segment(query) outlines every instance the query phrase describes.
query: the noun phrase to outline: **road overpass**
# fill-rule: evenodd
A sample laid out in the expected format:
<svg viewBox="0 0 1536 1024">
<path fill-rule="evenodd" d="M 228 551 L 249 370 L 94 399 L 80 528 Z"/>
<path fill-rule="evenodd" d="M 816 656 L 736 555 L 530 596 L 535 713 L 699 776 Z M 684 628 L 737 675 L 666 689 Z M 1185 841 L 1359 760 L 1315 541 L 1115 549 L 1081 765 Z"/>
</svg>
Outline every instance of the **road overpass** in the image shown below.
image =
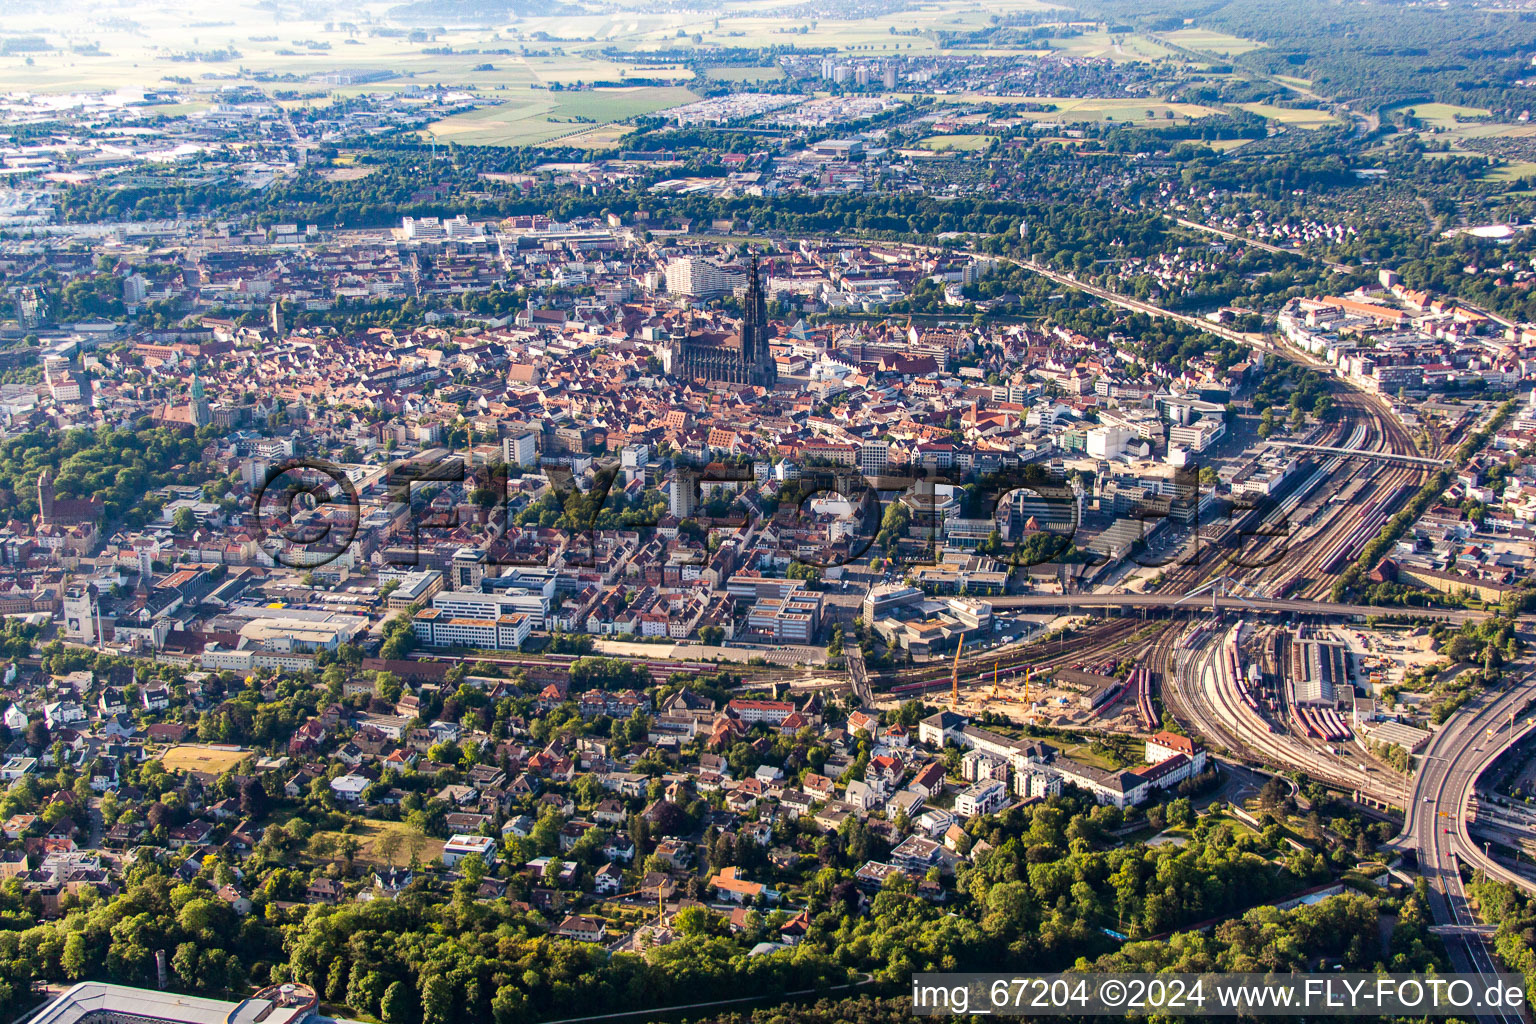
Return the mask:
<svg viewBox="0 0 1536 1024">
<path fill-rule="evenodd" d="M 1140 609 L 1173 610 L 1183 609 L 1191 611 L 1310 615 L 1350 618 L 1427 618 L 1457 624 L 1486 619 L 1490 613 L 1474 610 L 1393 606 L 1373 606 L 1291 598 L 1290 599 L 1211 595 L 1112 593 L 1078 593 L 1074 594 L 1035 594 L 994 597 L 988 599 L 995 609 L 1041 610 Z"/>
</svg>

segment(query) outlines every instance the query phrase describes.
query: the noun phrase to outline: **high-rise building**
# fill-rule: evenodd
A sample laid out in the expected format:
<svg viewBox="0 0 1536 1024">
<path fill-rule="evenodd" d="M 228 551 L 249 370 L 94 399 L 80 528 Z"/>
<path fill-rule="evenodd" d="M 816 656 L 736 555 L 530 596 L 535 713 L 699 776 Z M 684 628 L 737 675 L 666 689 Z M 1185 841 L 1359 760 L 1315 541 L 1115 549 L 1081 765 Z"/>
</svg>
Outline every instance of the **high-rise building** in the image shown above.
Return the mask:
<svg viewBox="0 0 1536 1024">
<path fill-rule="evenodd" d="M 897 84 L 897 72 L 894 65 L 886 65 L 883 71 L 883 84 L 885 89 L 895 89 Z"/>
<path fill-rule="evenodd" d="M 670 485 L 669 508 L 671 515 L 679 519 L 690 518 L 696 511 L 698 494 L 695 480 L 691 475 L 679 470 Z"/>
<path fill-rule="evenodd" d="M 503 460 L 507 465 L 527 467 L 537 466 L 537 433 L 530 430 L 503 439 Z"/>
<path fill-rule="evenodd" d="M 884 474 L 888 468 L 889 462 L 890 444 L 885 441 L 869 441 L 860 445 L 858 456 L 860 472 L 866 475 L 875 476 Z"/>
<path fill-rule="evenodd" d="M 703 296 L 723 293 L 731 290 L 739 280 L 739 275 L 723 268 L 710 259 L 700 256 L 679 256 L 671 259 L 667 266 L 666 276 L 667 290 L 675 295 Z"/>
</svg>

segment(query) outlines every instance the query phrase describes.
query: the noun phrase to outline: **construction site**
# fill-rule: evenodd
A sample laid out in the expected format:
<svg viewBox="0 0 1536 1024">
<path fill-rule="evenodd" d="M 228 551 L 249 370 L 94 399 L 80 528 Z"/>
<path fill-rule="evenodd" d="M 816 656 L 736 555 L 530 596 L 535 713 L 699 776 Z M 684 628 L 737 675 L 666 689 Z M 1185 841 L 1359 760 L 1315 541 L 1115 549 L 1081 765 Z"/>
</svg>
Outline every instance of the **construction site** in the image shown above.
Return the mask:
<svg viewBox="0 0 1536 1024">
<path fill-rule="evenodd" d="M 974 719 L 988 712 L 1024 724 L 1060 729 L 1144 734 L 1161 728 L 1160 715 L 1153 702 L 1151 674 L 1137 665 L 1151 641 L 1139 637 L 1136 623 L 1129 621 L 1098 630 L 1093 642 L 1070 646 L 1065 635 L 1060 644 L 1044 643 L 991 658 L 966 658 L 963 641 L 942 673 L 931 665 L 918 680 L 899 683 L 876 702 L 883 707 L 894 707 L 917 696 Z"/>
</svg>

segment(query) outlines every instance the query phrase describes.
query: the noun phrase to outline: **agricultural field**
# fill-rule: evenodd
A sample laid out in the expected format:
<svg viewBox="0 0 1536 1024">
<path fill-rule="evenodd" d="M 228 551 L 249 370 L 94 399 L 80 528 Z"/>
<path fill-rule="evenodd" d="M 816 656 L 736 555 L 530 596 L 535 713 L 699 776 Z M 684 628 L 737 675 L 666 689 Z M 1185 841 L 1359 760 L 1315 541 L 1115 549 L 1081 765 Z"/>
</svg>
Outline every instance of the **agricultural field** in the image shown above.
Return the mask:
<svg viewBox="0 0 1536 1024">
<path fill-rule="evenodd" d="M 209 24 L 204 6 L 162 4 L 133 10 L 134 31 L 120 21 L 62 27 L 57 19 L 8 17 L 5 28 L 16 33 L 36 32 L 61 48 L 0 58 L 0 90 L 51 92 L 147 88 L 164 84 L 166 79 L 208 80 L 207 88 L 252 82 L 248 75 L 259 73 L 292 76 L 291 91 L 318 96 L 392 90 L 414 85 L 444 83 L 474 90 L 494 90 L 541 85 L 622 81 L 626 76 L 688 78 L 692 72 L 676 65 L 645 67 L 611 61 L 597 52 L 604 43 L 597 36 L 559 51 L 535 39 L 539 21 L 553 34 L 569 35 L 572 19 L 533 19 L 500 29 L 460 29 L 435 32 L 428 40 L 370 34 L 364 29 L 342 31 L 336 24 L 283 17 L 246 2 L 220 9 L 221 22 Z M 359 86 L 328 87 L 308 82 L 309 76 L 348 70 L 384 70 L 395 76 Z M 86 43 L 100 45 L 100 55 L 85 56 L 70 49 Z M 591 18 L 592 28 L 608 25 L 609 19 Z M 482 52 L 502 49 L 514 51 L 507 55 Z M 563 30 L 551 32 L 557 20 Z"/>
<path fill-rule="evenodd" d="M 1235 57 L 1264 47 L 1263 43 L 1218 32 L 1195 28 L 1189 28 L 1166 33 L 1165 37 L 1169 42 L 1189 49 L 1226 57 Z"/>
<path fill-rule="evenodd" d="M 168 771 L 194 771 L 212 774 L 219 774 L 232 768 L 251 755 L 250 751 L 209 746 L 184 744 L 168 749 L 162 757 L 162 763 Z"/>
<path fill-rule="evenodd" d="M 441 140 L 470 145 L 523 145 L 543 142 L 566 135 L 589 132 L 600 126 L 695 101 L 698 96 L 682 87 L 636 87 L 574 91 L 536 92 L 527 96 L 508 96 L 506 102 L 453 116 L 434 123 L 429 130 Z"/>
<path fill-rule="evenodd" d="M 1052 8 L 1041 0 L 1004 0 L 986 5 L 968 0 L 942 0 L 909 10 L 850 20 L 822 17 L 785 20 L 770 3 L 752 2 L 729 5 L 730 17 L 718 17 L 713 13 L 681 13 L 662 15 L 614 15 L 611 23 L 619 29 L 602 37 L 602 44 L 622 49 L 649 50 L 664 42 L 668 47 L 687 48 L 695 45 L 741 47 L 794 46 L 805 48 L 828 47 L 847 53 L 878 54 L 934 53 L 938 48 L 930 33 L 941 31 L 970 31 L 994 24 L 993 17 L 1017 13 L 1035 13 Z M 568 38 L 572 32 L 568 29 L 559 34 Z"/>
<path fill-rule="evenodd" d="M 1242 109 L 1290 127 L 1312 130 L 1331 124 L 1339 123 L 1328 111 L 1304 108 L 1291 108 L 1262 103 L 1239 104 Z"/>
<path fill-rule="evenodd" d="M 1465 125 L 1455 129 L 1454 134 L 1459 139 L 1487 139 L 1491 138 L 1512 139 L 1530 138 L 1536 135 L 1536 123 L 1478 123 Z"/>
<path fill-rule="evenodd" d="M 1050 45 L 1055 51 L 1072 56 L 1087 57 L 1103 57 L 1118 61 L 1157 60 L 1173 55 L 1173 51 L 1159 42 L 1140 35 L 1112 34 L 1105 32 L 1087 32 L 1077 35 L 1050 38 Z"/>
</svg>

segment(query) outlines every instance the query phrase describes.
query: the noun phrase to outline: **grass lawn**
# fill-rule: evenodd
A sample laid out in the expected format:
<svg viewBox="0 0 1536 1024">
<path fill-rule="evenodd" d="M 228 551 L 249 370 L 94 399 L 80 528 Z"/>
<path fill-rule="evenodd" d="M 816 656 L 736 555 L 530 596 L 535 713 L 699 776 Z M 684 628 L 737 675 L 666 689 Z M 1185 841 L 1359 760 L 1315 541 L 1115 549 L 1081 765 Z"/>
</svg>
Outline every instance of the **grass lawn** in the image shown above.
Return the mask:
<svg viewBox="0 0 1536 1024">
<path fill-rule="evenodd" d="M 1115 771 L 1121 768 L 1114 760 L 1093 750 L 1090 744 L 1081 744 L 1063 751 L 1066 756 L 1079 762 L 1091 765 L 1105 771 Z"/>
<path fill-rule="evenodd" d="M 374 852 L 374 848 L 380 837 L 390 831 L 398 830 L 405 836 L 405 826 L 397 822 L 385 822 L 362 819 L 356 819 L 349 831 L 330 831 L 315 834 L 340 840 L 350 837 L 360 842 L 360 848 L 354 856 L 354 862 L 372 865 L 386 866 L 386 858 Z M 445 844 L 443 840 L 425 836 L 418 854 L 419 862 L 425 865 L 440 856 Z M 394 857 L 395 866 L 407 866 L 411 860 L 411 853 L 406 841 L 402 841 Z"/>
<path fill-rule="evenodd" d="M 937 152 L 946 151 L 982 151 L 995 140 L 996 136 L 984 135 L 949 134 L 930 136 L 918 142 L 917 147 Z"/>
<path fill-rule="evenodd" d="M 531 90 L 523 97 L 510 92 L 501 95 L 507 101 L 437 121 L 430 129 L 440 140 L 473 145 L 525 145 L 542 143 L 562 136 L 590 132 L 601 126 L 658 110 L 693 102 L 698 98 L 689 90 L 679 87 L 636 87 L 626 88 L 552 92 Z M 579 122 L 573 118 L 587 118 L 592 120 Z"/>
<path fill-rule="evenodd" d="M 1166 33 L 1165 37 L 1171 42 L 1189 49 L 1230 57 L 1244 54 L 1263 47 L 1263 43 L 1234 36 L 1219 32 L 1196 28 L 1189 28 Z"/>
<path fill-rule="evenodd" d="M 230 769 L 251 755 L 251 751 L 223 749 L 199 745 L 179 745 L 166 751 L 162 758 L 163 765 L 169 771 L 194 771 L 217 774 Z"/>
</svg>

